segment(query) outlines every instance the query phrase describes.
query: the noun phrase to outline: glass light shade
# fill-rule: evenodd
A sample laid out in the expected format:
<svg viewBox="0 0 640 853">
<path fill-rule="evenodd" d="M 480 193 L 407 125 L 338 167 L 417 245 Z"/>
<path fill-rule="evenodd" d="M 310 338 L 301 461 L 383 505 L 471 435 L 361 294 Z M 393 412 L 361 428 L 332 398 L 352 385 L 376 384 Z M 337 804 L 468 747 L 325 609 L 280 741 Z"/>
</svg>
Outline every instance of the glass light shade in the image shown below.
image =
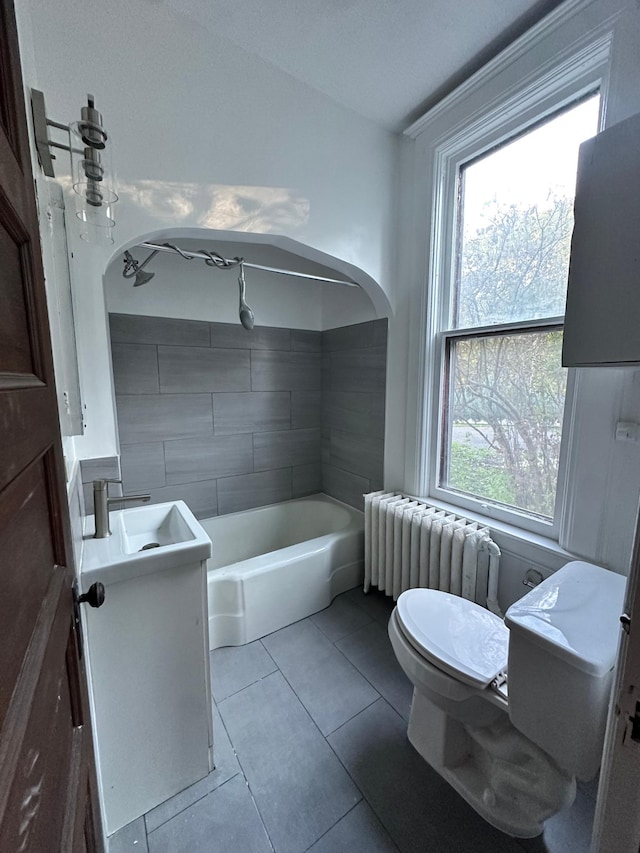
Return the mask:
<svg viewBox="0 0 640 853">
<path fill-rule="evenodd" d="M 107 244 L 113 244 L 113 229 L 115 222 L 111 206 L 104 203 L 98 207 L 87 204 L 86 198 L 80 195 L 76 195 L 76 216 L 79 221 L 79 232 L 82 239 L 90 243 Z"/>
<path fill-rule="evenodd" d="M 111 151 L 110 146 L 104 149 L 85 147 L 81 149 L 74 148 L 71 154 L 73 185 L 76 207 L 76 215 L 80 223 L 80 237 L 90 243 L 113 244 L 112 230 L 115 224 L 113 206 L 118 200 L 113 171 L 111 167 Z"/>
</svg>

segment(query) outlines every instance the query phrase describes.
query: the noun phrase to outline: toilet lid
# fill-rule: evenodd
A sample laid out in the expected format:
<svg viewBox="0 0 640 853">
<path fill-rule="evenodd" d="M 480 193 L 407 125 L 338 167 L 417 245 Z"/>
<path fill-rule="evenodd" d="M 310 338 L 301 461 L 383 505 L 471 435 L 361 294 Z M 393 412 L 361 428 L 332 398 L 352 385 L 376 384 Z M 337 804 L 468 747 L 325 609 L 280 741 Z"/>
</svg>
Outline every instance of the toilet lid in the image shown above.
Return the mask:
<svg viewBox="0 0 640 853">
<path fill-rule="evenodd" d="M 406 637 L 418 652 L 441 669 L 469 685 L 479 687 L 486 687 L 499 672 L 506 670 L 508 657 L 509 630 L 498 616 L 473 602 L 445 592 L 427 589 L 411 589 L 401 594 L 398 599 L 396 611 L 399 623 Z"/>
</svg>

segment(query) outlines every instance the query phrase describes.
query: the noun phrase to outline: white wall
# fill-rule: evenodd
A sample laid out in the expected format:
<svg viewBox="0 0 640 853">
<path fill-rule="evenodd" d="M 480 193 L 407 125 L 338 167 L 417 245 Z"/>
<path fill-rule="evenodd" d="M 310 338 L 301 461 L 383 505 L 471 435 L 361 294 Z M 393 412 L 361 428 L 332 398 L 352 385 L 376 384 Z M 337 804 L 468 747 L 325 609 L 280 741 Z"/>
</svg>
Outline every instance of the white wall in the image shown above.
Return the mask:
<svg viewBox="0 0 640 853">
<path fill-rule="evenodd" d="M 426 311 L 425 286 L 428 277 L 435 146 L 531 77 L 600 36 L 613 32 L 607 86 L 606 125 L 611 125 L 640 110 L 640 8 L 634 0 L 570 0 L 564 5 L 564 22 L 552 29 L 543 21 L 544 38 L 505 63 L 498 59 L 476 78 L 479 84 L 468 86 L 464 94 L 451 97 L 428 117 L 416 139 L 408 139 L 402 149 L 402 196 L 404 203 L 399 220 L 399 256 L 396 310 L 389 329 L 389 376 L 397 378 L 387 386 L 387 431 L 385 472 L 387 485 L 414 493 L 420 490 L 420 424 L 422 328 L 422 319 Z M 572 552 L 625 573 L 628 569 L 640 483 L 640 445 L 615 442 L 615 422 L 622 419 L 640 420 L 640 381 L 632 369 L 578 371 L 573 438 L 569 463 L 569 503 L 560 541 Z M 547 567 L 554 568 L 555 555 L 550 554 Z"/>
<path fill-rule="evenodd" d="M 191 21 L 151 0 L 140 0 L 133 6 L 123 0 L 100 4 L 71 0 L 16 0 L 22 51 L 33 59 L 25 69 L 25 84 L 43 89 L 49 116 L 61 122 L 75 121 L 88 92 L 93 94 L 111 135 L 121 199 L 117 206 L 116 248 L 137 241 L 140 235 L 180 228 L 202 228 L 284 235 L 356 266 L 381 286 L 393 302 L 394 288 L 391 272 L 392 210 L 396 137 L 214 34 L 199 30 Z M 75 290 L 79 356 L 86 425 L 85 435 L 74 443 L 80 458 L 113 454 L 116 444 L 102 277 L 113 251 L 89 247 L 72 237 L 72 274 Z M 64 176 L 64 154 L 58 172 Z"/>
</svg>

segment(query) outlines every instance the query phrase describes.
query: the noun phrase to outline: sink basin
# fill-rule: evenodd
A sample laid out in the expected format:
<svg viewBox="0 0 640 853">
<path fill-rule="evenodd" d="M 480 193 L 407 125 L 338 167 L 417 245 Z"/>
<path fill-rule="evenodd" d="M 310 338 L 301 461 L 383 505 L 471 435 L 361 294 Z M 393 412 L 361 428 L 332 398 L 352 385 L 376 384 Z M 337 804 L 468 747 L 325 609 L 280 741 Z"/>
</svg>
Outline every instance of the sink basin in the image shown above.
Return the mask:
<svg viewBox="0 0 640 853">
<path fill-rule="evenodd" d="M 211 554 L 211 540 L 183 501 L 176 501 L 160 504 L 135 507 L 110 512 L 111 536 L 101 539 L 93 539 L 95 527 L 93 515 L 87 518 L 83 545 L 81 576 L 82 591 L 86 591 L 91 584 L 97 581 L 107 584 L 208 559 Z"/>
<path fill-rule="evenodd" d="M 117 522 L 122 526 L 123 548 L 126 553 L 138 553 L 148 546 L 159 547 L 192 541 L 196 537 L 175 504 L 162 504 L 145 507 L 130 508 L 118 514 Z"/>
</svg>

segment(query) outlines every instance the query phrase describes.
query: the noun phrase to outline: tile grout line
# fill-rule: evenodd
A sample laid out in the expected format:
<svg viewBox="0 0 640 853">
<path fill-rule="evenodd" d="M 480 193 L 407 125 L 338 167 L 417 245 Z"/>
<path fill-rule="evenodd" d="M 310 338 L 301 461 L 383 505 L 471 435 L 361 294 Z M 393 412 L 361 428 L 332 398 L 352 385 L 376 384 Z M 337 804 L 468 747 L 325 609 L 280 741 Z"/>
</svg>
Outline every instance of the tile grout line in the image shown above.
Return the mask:
<svg viewBox="0 0 640 853">
<path fill-rule="evenodd" d="M 314 840 L 312 844 L 307 847 L 304 853 L 307 853 L 323 838 L 342 820 L 348 816 L 351 812 L 361 804 L 363 800 L 361 799 L 351 807 L 339 821 L 334 824 L 329 828 L 321 835 L 316 839 Z"/>
<path fill-rule="evenodd" d="M 275 848 L 266 823 L 258 804 L 243 766 L 243 763 L 229 732 L 223 720 L 222 715 L 218 708 L 218 713 L 227 734 L 242 775 L 263 828 L 271 849 L 275 853 Z M 255 684 L 269 676 L 265 676 L 252 684 Z M 242 691 L 237 691 L 235 695 Z M 268 674 L 273 675 L 274 673 Z"/>
<path fill-rule="evenodd" d="M 355 713 L 347 720 L 346 720 L 333 730 L 325 735 L 320 729 L 318 725 L 311 715 L 302 699 L 297 693 L 295 689 L 286 676 L 278 666 L 274 658 L 270 654 L 267 648 L 262 644 L 266 652 L 273 661 L 277 668 L 277 670 L 282 676 L 312 721 L 322 736 L 326 740 L 332 734 L 348 722 L 354 719 L 360 713 L 370 707 L 381 698 L 384 698 L 379 692 L 360 671 L 335 645 L 329 639 L 329 641 L 343 657 L 353 668 L 369 685 L 376 695 L 377 698 L 373 699 L 370 703 Z M 312 623 L 320 632 L 324 636 L 323 632 L 313 623 Z M 308 619 L 311 621 L 311 617 L 304 617 Z M 297 620 L 300 622 L 305 621 L 304 620 Z M 262 640 L 260 640 L 261 644 Z"/>
<path fill-rule="evenodd" d="M 246 785 L 259 818 L 272 851 L 276 852 L 264 819 L 257 803 L 250 784 L 243 767 L 234 743 L 224 721 L 215 701 L 212 696 L 212 699 L 218 712 L 218 717 L 223 728 L 226 734 Z M 214 750 L 215 748 L 215 738 L 214 740 Z"/>
<path fill-rule="evenodd" d="M 368 800 L 367 796 L 362 791 L 362 799 L 369 807 L 397 849 L 400 850 L 390 829 L 386 824 L 381 815 L 377 811 L 372 802 Z M 352 778 L 347 767 L 336 752 L 327 738 L 325 738 L 329 747 L 349 777 Z M 380 701 L 385 703 L 393 712 L 397 714 L 397 711 L 388 703 L 384 697 L 381 696 L 376 702 Z M 343 727 L 346 723 L 331 733 L 333 735 Z M 364 713 L 366 709 L 358 713 Z M 352 720 L 359 715 L 360 714 L 354 716 Z M 360 788 L 356 786 L 359 791 Z M 353 780 L 355 786 L 355 780 Z"/>
<path fill-rule="evenodd" d="M 216 705 L 225 701 L 230 698 L 231 698 L 249 687 L 253 686 L 257 684 L 274 673 L 279 670 L 276 665 L 276 670 L 274 670 L 261 676 L 253 681 L 247 684 L 235 691 L 219 699 L 215 699 L 212 692 L 212 698 Z"/>
<path fill-rule="evenodd" d="M 190 808 L 205 799 L 211 794 L 221 789 L 229 782 L 241 775 L 244 777 L 244 771 L 240 770 L 234 774 L 218 786 L 198 797 L 184 807 L 173 814 L 165 820 L 164 820 L 150 831 L 147 826 L 147 816 L 153 809 L 146 813 L 143 815 L 145 831 L 147 838 L 152 834 L 175 818 L 182 814 Z M 186 788 L 181 791 L 177 792 L 174 797 L 179 795 L 189 789 Z M 159 807 L 165 803 L 159 803 L 154 809 Z M 172 798 L 163 802 L 169 802 Z M 197 780 L 196 784 L 201 780 Z"/>
<path fill-rule="evenodd" d="M 346 813 L 342 815 L 328 828 L 324 834 L 335 827 L 339 821 L 343 819 L 349 812 L 365 798 L 363 793 L 353 778 L 330 745 L 326 737 L 322 732 L 304 704 L 284 674 L 277 665 L 274 659 L 264 645 L 261 638 L 259 641 L 277 668 L 277 672 L 279 672 L 285 682 L 289 687 L 305 713 L 311 722 L 345 771 L 348 777 L 351 781 L 355 789 L 359 793 L 360 798 Z M 316 838 L 314 844 L 320 839 Z"/>
</svg>

